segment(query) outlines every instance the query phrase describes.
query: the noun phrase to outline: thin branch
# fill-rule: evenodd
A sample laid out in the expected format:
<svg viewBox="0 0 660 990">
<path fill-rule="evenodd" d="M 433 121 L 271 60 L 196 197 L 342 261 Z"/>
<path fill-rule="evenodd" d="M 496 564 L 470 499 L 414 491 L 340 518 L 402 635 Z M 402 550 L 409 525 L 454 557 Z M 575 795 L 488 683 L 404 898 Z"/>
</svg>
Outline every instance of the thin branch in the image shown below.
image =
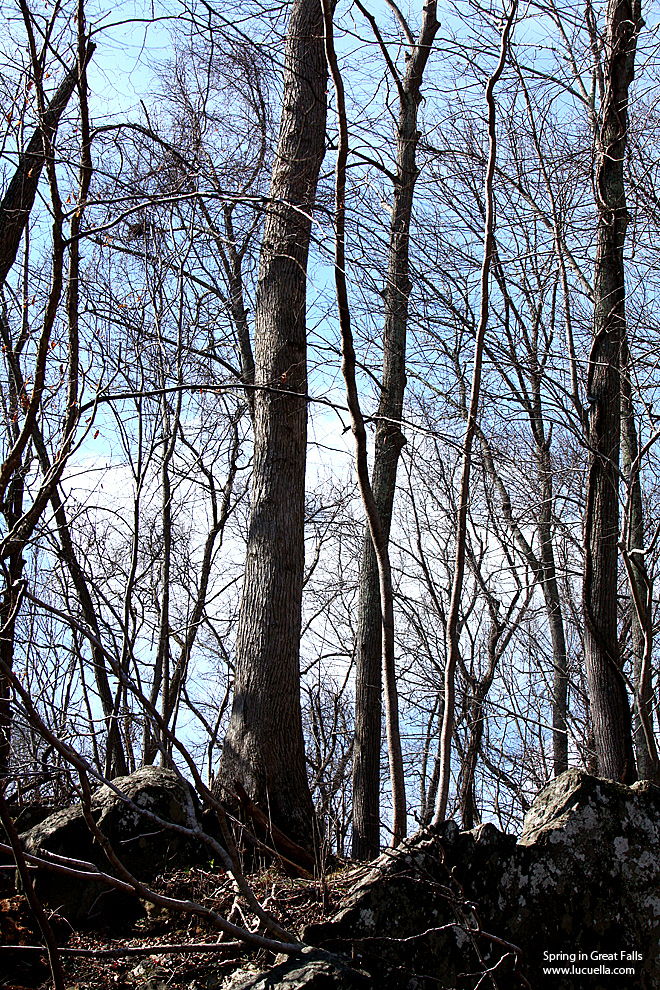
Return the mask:
<svg viewBox="0 0 660 990">
<path fill-rule="evenodd" d="M 335 280 L 342 348 L 342 371 L 346 384 L 347 399 L 355 441 L 358 481 L 378 564 L 383 630 L 382 645 L 386 726 L 393 806 L 392 846 L 396 846 L 407 833 L 407 815 L 404 774 L 398 716 L 398 704 L 394 658 L 394 618 L 391 570 L 387 542 L 369 478 L 365 424 L 360 406 L 355 373 L 356 361 L 351 324 L 345 267 L 345 205 L 346 165 L 348 153 L 348 131 L 343 82 L 334 49 L 332 15 L 328 0 L 322 0 L 325 30 L 326 53 L 330 72 L 336 92 L 339 136 L 336 166 L 335 215 Z M 406 98 L 397 77 L 401 99 Z M 358 6 L 367 17 L 371 17 L 358 2 Z"/>
<path fill-rule="evenodd" d="M 502 32 L 498 65 L 486 84 L 486 98 L 488 109 L 489 152 L 485 184 L 486 213 L 484 231 L 484 252 L 481 275 L 481 299 L 480 318 L 475 342 L 473 375 L 467 425 L 464 440 L 458 509 L 455 565 L 450 606 L 447 621 L 447 657 L 444 682 L 444 707 L 441 737 L 441 755 L 440 778 L 433 824 L 438 825 L 444 821 L 448 802 L 451 766 L 451 746 L 454 724 L 455 669 L 457 665 L 459 649 L 459 618 L 465 563 L 468 503 L 470 491 L 470 475 L 472 443 L 476 431 L 480 394 L 483 345 L 489 314 L 489 271 L 494 249 L 494 221 L 493 184 L 497 146 L 496 123 L 496 106 L 494 98 L 494 88 L 503 71 L 507 55 L 509 38 L 517 10 L 517 0 L 514 0 Z"/>
</svg>

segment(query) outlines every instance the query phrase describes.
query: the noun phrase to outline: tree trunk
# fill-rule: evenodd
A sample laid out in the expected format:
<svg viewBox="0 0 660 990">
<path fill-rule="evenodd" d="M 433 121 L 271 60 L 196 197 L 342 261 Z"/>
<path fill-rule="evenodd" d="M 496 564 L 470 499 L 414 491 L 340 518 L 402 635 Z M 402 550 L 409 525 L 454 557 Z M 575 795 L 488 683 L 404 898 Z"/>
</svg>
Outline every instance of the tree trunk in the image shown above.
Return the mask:
<svg viewBox="0 0 660 990">
<path fill-rule="evenodd" d="M 552 645 L 553 665 L 553 765 L 555 777 L 568 769 L 568 735 L 567 728 L 568 684 L 567 653 L 561 602 L 557 582 L 552 533 L 553 483 L 551 458 L 548 449 L 542 449 L 537 455 L 542 486 L 542 502 L 538 517 L 543 591 Z"/>
<path fill-rule="evenodd" d="M 427 59 L 439 24 L 435 18 L 436 3 L 426 5 L 420 36 L 407 61 L 407 69 L 399 88 L 399 112 L 397 126 L 397 166 L 390 236 L 387 278 L 384 294 L 385 312 L 382 385 L 375 442 L 372 488 L 385 539 L 389 538 L 399 456 L 405 441 L 400 428 L 406 379 L 405 366 L 409 295 L 412 287 L 409 275 L 409 233 L 417 171 L 416 148 L 420 135 L 417 129 L 418 108 L 422 98 L 420 90 Z M 352 856 L 356 859 L 372 859 L 380 853 L 380 819 L 379 806 L 380 784 L 382 622 L 378 565 L 368 524 L 365 528 L 359 588 L 357 649 L 356 655 L 355 737 L 353 757 L 353 815 Z"/>
<path fill-rule="evenodd" d="M 652 727 L 653 717 L 652 666 L 650 661 L 652 646 L 652 601 L 650 582 L 644 554 L 644 520 L 638 454 L 638 443 L 629 370 L 629 353 L 626 339 L 622 347 L 621 390 L 621 442 L 622 470 L 629 487 L 627 503 L 627 540 L 623 551 L 627 558 L 631 601 L 630 627 L 633 664 L 633 680 L 637 696 L 634 701 L 634 744 L 639 778 L 658 782 L 657 754 L 654 745 L 649 746 L 646 733 Z"/>
<path fill-rule="evenodd" d="M 469 703 L 469 727 L 467 744 L 463 756 L 458 789 L 462 830 L 468 831 L 481 822 L 475 792 L 475 777 L 477 764 L 483 738 L 485 718 L 484 703 L 492 682 L 492 673 L 481 680 L 474 679 L 469 685 L 471 692 Z M 490 661 L 494 658 L 499 632 L 496 626 L 490 633 L 488 648 Z M 494 662 L 492 665 L 494 674 Z"/>
<path fill-rule="evenodd" d="M 265 220 L 255 312 L 255 357 L 254 460 L 251 513 L 246 564 L 237 633 L 233 707 L 217 780 L 231 789 L 234 780 L 239 779 L 251 799 L 269 813 L 274 823 L 298 843 L 311 846 L 313 811 L 305 764 L 300 698 L 299 650 L 304 553 L 304 509 L 307 417 L 306 324 L 306 270 L 317 179 L 325 148 L 326 92 L 327 76 L 321 6 L 318 0 L 294 0 L 289 24 L 285 58 L 283 105 L 279 139 L 270 192 L 271 203 Z"/>
<path fill-rule="evenodd" d="M 588 369 L 589 435 L 590 455 L 585 522 L 585 564 L 583 592 L 585 635 L 585 660 L 599 773 L 605 777 L 630 784 L 636 779 L 630 709 L 626 687 L 620 666 L 617 630 L 617 592 L 619 515 L 618 492 L 621 412 L 621 349 L 626 339 L 625 318 L 624 247 L 627 217 L 623 170 L 628 120 L 628 91 L 633 78 L 637 34 L 641 26 L 640 3 L 627 0 L 610 0 L 608 7 L 604 65 L 605 85 L 596 180 L 597 205 L 599 212 L 594 287 L 594 330 Z"/>
<path fill-rule="evenodd" d="M 8 671 L 13 670 L 15 639 L 15 626 L 17 606 L 19 599 L 19 584 L 25 562 L 20 550 L 16 550 L 8 556 L 6 567 L 6 581 L 0 605 L 0 621 L 3 631 L 0 640 L 0 658 Z M 11 688 L 8 678 L 3 675 L 0 679 L 0 784 L 8 777 L 11 765 L 11 725 L 12 721 L 11 700 Z M 14 520 L 21 517 L 24 488 L 23 472 L 18 470 L 10 487 L 4 513 L 8 529 L 12 526 Z"/>
<path fill-rule="evenodd" d="M 357 625 L 354 746 L 353 751 L 353 772 L 352 857 L 357 860 L 369 860 L 378 856 L 380 851 L 380 771 L 382 707 L 381 700 L 382 686 L 381 663 L 382 641 L 382 622 L 378 566 L 368 525 L 364 537 L 359 582 L 359 596 Z M 389 537 L 389 519 L 387 531 Z"/>
</svg>

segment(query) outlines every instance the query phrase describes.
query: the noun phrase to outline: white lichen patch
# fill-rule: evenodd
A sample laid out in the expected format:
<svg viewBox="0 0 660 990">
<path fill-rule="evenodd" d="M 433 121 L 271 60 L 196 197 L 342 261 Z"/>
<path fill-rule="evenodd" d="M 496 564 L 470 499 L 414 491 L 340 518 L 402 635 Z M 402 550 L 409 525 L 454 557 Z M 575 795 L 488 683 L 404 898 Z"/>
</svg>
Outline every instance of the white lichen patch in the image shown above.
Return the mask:
<svg viewBox="0 0 660 990">
<path fill-rule="evenodd" d="M 629 848 L 629 843 L 627 838 L 623 837 L 615 837 L 614 842 L 614 847 L 616 855 L 620 857 L 627 853 Z"/>
<path fill-rule="evenodd" d="M 366 927 L 375 927 L 375 920 L 374 913 L 371 909 L 365 908 L 360 911 L 360 920 L 362 924 Z"/>
<path fill-rule="evenodd" d="M 648 849 L 644 849 L 638 857 L 633 861 L 640 870 L 646 870 L 653 874 L 658 873 L 658 861 Z"/>
</svg>

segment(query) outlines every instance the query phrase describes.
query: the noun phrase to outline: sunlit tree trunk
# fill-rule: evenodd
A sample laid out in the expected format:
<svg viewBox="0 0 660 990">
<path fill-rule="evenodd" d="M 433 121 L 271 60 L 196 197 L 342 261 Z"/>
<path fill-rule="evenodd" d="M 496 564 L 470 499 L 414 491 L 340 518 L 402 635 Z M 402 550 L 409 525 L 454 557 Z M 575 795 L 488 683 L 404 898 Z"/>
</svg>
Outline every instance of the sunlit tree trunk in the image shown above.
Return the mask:
<svg viewBox="0 0 660 990">
<path fill-rule="evenodd" d="M 255 314 L 255 349 L 254 458 L 251 511 L 246 564 L 237 633 L 233 706 L 217 781 L 231 788 L 237 778 L 254 801 L 268 811 L 274 823 L 296 841 L 309 846 L 312 840 L 312 802 L 306 774 L 300 700 L 299 655 L 304 554 L 304 511 L 307 417 L 306 322 L 306 270 L 317 181 L 325 149 L 326 92 L 327 78 L 320 0 L 295 0 L 291 10 L 286 47 L 281 125 L 262 242 Z"/>
</svg>

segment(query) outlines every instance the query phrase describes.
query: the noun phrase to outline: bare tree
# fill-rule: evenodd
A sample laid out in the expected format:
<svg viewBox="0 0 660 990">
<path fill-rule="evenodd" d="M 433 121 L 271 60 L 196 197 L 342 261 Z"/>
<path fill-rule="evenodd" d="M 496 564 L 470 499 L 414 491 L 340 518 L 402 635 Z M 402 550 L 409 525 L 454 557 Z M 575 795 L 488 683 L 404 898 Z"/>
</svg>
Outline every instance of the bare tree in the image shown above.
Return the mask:
<svg viewBox="0 0 660 990">
<path fill-rule="evenodd" d="M 481 275 L 481 305 L 479 323 L 475 342 L 474 363 L 467 422 L 463 447 L 456 533 L 456 552 L 451 601 L 447 621 L 447 654 L 444 679 L 444 704 L 440 761 L 440 779 L 433 822 L 440 823 L 444 820 L 448 801 L 451 769 L 451 743 L 454 726 L 454 680 L 459 651 L 458 632 L 458 619 L 465 564 L 467 511 L 469 498 L 472 445 L 477 423 L 480 393 L 483 346 L 489 311 L 489 272 L 494 249 L 493 184 L 496 156 L 496 107 L 494 99 L 494 88 L 503 71 L 507 54 L 509 36 L 516 14 L 517 4 L 514 0 L 502 33 L 499 59 L 496 69 L 487 82 L 486 97 L 488 106 L 489 154 L 485 185 L 486 210 L 485 214 L 484 253 Z"/>
<path fill-rule="evenodd" d="M 35 90 L 38 124 L 5 195 L 0 216 L 0 275 L 4 283 L 15 258 L 21 238 L 25 234 L 24 283 L 20 323 L 13 333 L 5 307 L 1 317 L 3 343 L 8 369 L 10 402 L 6 408 L 7 453 L 0 469 L 0 498 L 7 528 L 0 547 L 5 583 L 0 609 L 1 626 L 0 652 L 5 668 L 13 668 L 16 622 L 25 588 L 23 554 L 60 480 L 73 447 L 79 418 L 81 384 L 79 361 L 79 239 L 92 173 L 86 69 L 95 47 L 86 38 L 82 3 L 78 8 L 77 63 L 48 103 L 45 90 L 45 60 L 47 45 L 56 23 L 56 13 L 47 23 L 43 54 L 37 50 L 38 24 L 25 2 L 20 5 L 30 58 L 30 69 Z M 49 398 L 46 377 L 52 337 L 60 311 L 65 280 L 65 214 L 55 162 L 55 137 L 58 121 L 74 89 L 79 90 L 80 140 L 78 152 L 76 204 L 69 221 L 68 267 L 64 310 L 67 329 L 68 369 L 59 379 L 66 395 L 60 429 L 56 432 L 55 452 L 50 462 L 41 456 L 42 475 L 33 494 L 25 484 L 31 463 L 30 442 L 35 434 L 37 447 L 44 454 L 37 421 Z M 28 310 L 29 239 L 25 231 L 34 202 L 39 176 L 45 164 L 52 212 L 51 278 L 43 306 L 43 316 L 37 338 Z M 10 763 L 10 688 L 6 675 L 0 675 L 0 777 L 6 777 Z M 29 371 L 20 362 L 34 362 Z"/>
<path fill-rule="evenodd" d="M 594 279 L 594 330 L 588 370 L 587 395 L 589 406 L 589 442 L 591 451 L 585 513 L 585 560 L 583 598 L 585 633 L 585 657 L 599 770 L 603 776 L 630 784 L 636 779 L 631 720 L 627 689 L 620 665 L 617 626 L 620 437 L 621 431 L 621 351 L 625 341 L 625 287 L 623 253 L 627 223 L 624 166 L 627 132 L 629 88 L 633 80 L 637 37 L 642 25 L 640 5 L 622 0 L 610 0 L 608 7 L 603 68 L 604 89 L 595 184 L 598 212 L 598 235 Z"/>
<path fill-rule="evenodd" d="M 406 69 L 402 76 L 392 61 L 372 15 L 358 5 L 371 24 L 381 47 L 397 91 L 399 104 L 396 128 L 396 172 L 393 176 L 393 199 L 386 281 L 383 293 L 385 317 L 383 333 L 383 364 L 371 483 L 385 541 L 389 539 L 399 454 L 405 441 L 400 425 L 406 380 L 405 370 L 409 296 L 412 288 L 409 271 L 409 244 L 415 185 L 418 174 L 416 148 L 421 135 L 418 129 L 418 109 L 422 99 L 421 89 L 425 70 L 438 27 L 435 1 L 425 5 L 419 36 L 416 41 L 404 17 L 396 10 L 406 41 Z M 353 756 L 353 815 L 352 856 L 357 859 L 372 859 L 380 852 L 380 786 L 382 622 L 378 564 L 369 526 L 365 530 L 362 556 L 356 657 L 355 740 Z"/>
<path fill-rule="evenodd" d="M 326 89 L 327 71 L 323 49 L 321 7 L 315 0 L 294 0 L 290 15 L 285 56 L 283 105 L 279 138 L 263 234 L 255 311 L 255 344 L 254 463 L 250 528 L 236 647 L 236 668 L 232 710 L 217 781 L 232 790 L 237 778 L 253 800 L 268 809 L 273 821 L 296 841 L 312 847 L 312 803 L 306 775 L 301 717 L 299 660 L 302 588 L 304 573 L 304 493 L 307 427 L 306 308 L 306 272 L 317 181 L 325 149 Z"/>
</svg>

